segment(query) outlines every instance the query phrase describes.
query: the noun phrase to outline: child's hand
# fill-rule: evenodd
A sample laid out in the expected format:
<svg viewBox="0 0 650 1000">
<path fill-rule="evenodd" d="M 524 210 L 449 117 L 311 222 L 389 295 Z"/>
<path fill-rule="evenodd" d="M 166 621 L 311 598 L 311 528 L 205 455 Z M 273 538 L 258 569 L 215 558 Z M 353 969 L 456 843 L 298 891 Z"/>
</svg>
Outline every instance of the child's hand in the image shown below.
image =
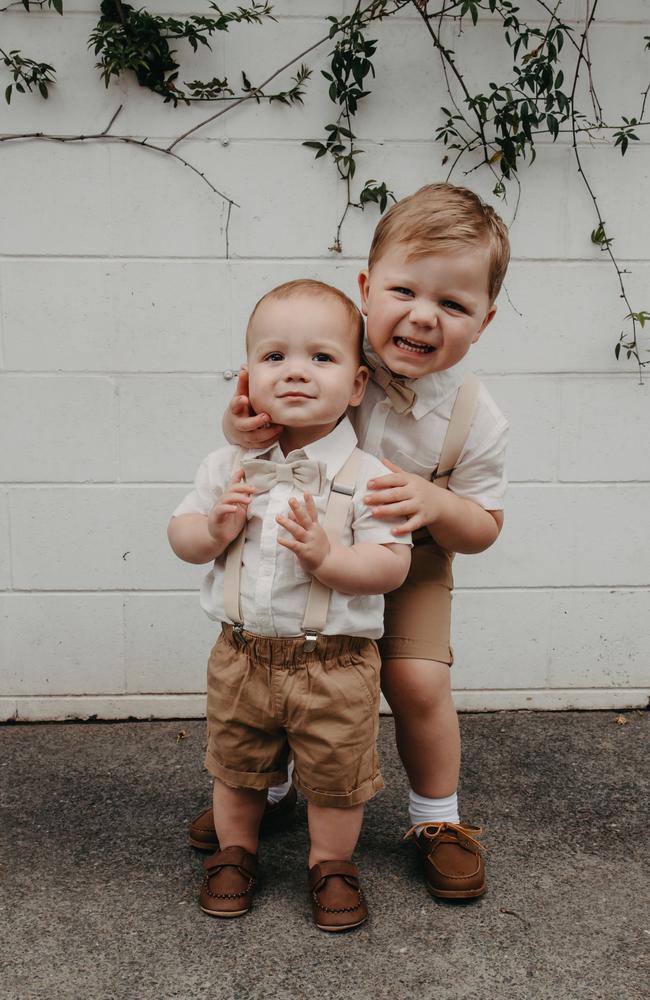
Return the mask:
<svg viewBox="0 0 650 1000">
<path fill-rule="evenodd" d="M 392 530 L 393 535 L 401 535 L 435 523 L 441 508 L 444 491 L 419 475 L 406 472 L 386 459 L 382 459 L 383 463 L 392 470 L 392 474 L 368 481 L 367 486 L 372 492 L 364 497 L 364 502 L 372 508 L 373 516 L 379 519 L 386 518 L 406 517 L 408 521 Z"/>
<path fill-rule="evenodd" d="M 234 397 L 231 401 L 224 417 L 224 430 L 229 441 L 245 448 L 257 448 L 274 443 L 279 437 L 283 429 L 282 425 L 272 424 L 269 414 L 265 413 L 255 414 L 251 408 L 248 394 L 249 390 L 248 371 L 244 367 L 240 371 Z"/>
<path fill-rule="evenodd" d="M 244 471 L 240 469 L 234 473 L 224 492 L 208 515 L 207 525 L 210 536 L 224 548 L 239 535 L 246 522 L 247 514 L 247 508 L 256 489 L 244 481 Z"/>
<path fill-rule="evenodd" d="M 278 538 L 278 542 L 295 553 L 303 569 L 311 575 L 316 572 L 330 552 L 330 545 L 327 535 L 318 521 L 318 516 L 312 495 L 305 492 L 303 505 L 295 499 L 289 499 L 290 513 L 288 517 L 278 516 L 275 520 L 290 534 L 290 538 Z"/>
</svg>

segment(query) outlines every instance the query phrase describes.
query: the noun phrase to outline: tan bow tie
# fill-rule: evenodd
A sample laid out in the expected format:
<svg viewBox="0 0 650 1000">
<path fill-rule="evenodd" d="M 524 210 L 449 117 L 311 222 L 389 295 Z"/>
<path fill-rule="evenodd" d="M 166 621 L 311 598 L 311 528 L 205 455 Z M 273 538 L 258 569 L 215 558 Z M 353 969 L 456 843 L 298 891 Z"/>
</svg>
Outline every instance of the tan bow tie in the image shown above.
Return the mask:
<svg viewBox="0 0 650 1000">
<path fill-rule="evenodd" d="M 320 495 L 324 491 L 326 480 L 326 469 L 324 463 L 313 460 L 299 460 L 287 463 L 282 463 L 261 459 L 250 459 L 242 461 L 242 467 L 245 473 L 246 482 L 255 487 L 260 494 L 273 488 L 277 483 L 289 483 L 304 492 Z"/>
<path fill-rule="evenodd" d="M 371 372 L 371 378 L 379 385 L 383 388 L 395 412 L 401 414 L 410 412 L 416 400 L 417 396 L 415 391 L 396 378 L 385 368 L 378 366 Z"/>
</svg>

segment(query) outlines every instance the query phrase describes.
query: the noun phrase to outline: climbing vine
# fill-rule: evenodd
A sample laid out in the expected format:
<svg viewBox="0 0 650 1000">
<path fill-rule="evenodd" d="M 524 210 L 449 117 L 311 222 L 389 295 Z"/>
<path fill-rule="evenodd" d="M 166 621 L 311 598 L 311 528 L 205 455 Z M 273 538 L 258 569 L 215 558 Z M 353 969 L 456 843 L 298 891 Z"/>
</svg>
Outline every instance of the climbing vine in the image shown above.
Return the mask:
<svg viewBox="0 0 650 1000">
<path fill-rule="evenodd" d="M 514 215 L 519 201 L 522 168 L 536 160 L 541 137 L 555 142 L 562 133 L 569 137 L 575 166 L 593 204 L 594 224 L 589 237 L 614 267 L 625 308 L 625 327 L 615 345 L 615 356 L 634 359 L 640 372 L 650 361 L 642 356 L 640 333 L 650 322 L 650 311 L 632 306 L 625 285 L 626 270 L 616 260 L 614 231 L 603 218 L 596 192 L 580 156 L 581 140 L 608 140 L 624 157 L 639 140 L 640 129 L 647 128 L 646 108 L 650 83 L 639 96 L 639 105 L 618 121 L 606 121 L 595 86 L 589 41 L 600 0 L 585 0 L 585 22 L 579 27 L 562 19 L 562 0 L 534 0 L 535 19 L 524 19 L 513 0 L 360 0 L 349 15 L 326 17 L 321 36 L 262 81 L 245 66 L 235 81 L 218 74 L 207 80 L 181 80 L 182 65 L 201 49 L 209 49 L 216 34 L 275 20 L 271 2 L 253 2 L 225 11 L 215 2 L 206 3 L 206 12 L 184 18 L 156 15 L 118 0 L 102 0 L 99 19 L 88 40 L 105 86 L 128 75 L 175 108 L 196 104 L 216 104 L 219 108 L 165 145 L 112 131 L 121 110 L 119 106 L 103 131 L 73 136 L 38 133 L 0 135 L 0 142 L 23 139 L 65 142 L 105 141 L 129 143 L 158 154 L 169 155 L 191 170 L 228 204 L 228 221 L 235 202 L 177 150 L 183 140 L 249 100 L 293 106 L 302 103 L 312 73 L 305 59 L 329 43 L 327 69 L 321 71 L 334 111 L 321 136 L 303 141 L 317 158 L 329 158 L 348 195 L 330 250 L 341 253 L 343 228 L 349 211 L 375 204 L 382 213 L 395 195 L 387 180 L 368 179 L 359 184 L 357 171 L 365 151 L 358 144 L 356 120 L 373 85 L 378 40 L 372 37 L 374 25 L 409 8 L 418 18 L 443 71 L 447 96 L 440 101 L 441 122 L 435 133 L 450 179 L 481 169 L 491 172 L 495 197 L 511 202 Z M 510 56 L 500 60 L 494 78 L 478 90 L 472 88 L 462 54 L 464 34 L 481 29 L 487 20 L 498 23 Z M 4 93 L 8 104 L 16 96 L 37 91 L 45 100 L 56 81 L 56 68 L 17 49 L 3 49 L 0 27 L 0 60 L 8 77 Z M 63 15 L 63 0 L 12 0 L 0 13 L 22 8 L 29 13 L 51 9 Z M 579 80 L 588 99 L 579 103 Z M 650 50 L 650 35 L 638 42 Z M 408 84 L 414 85 L 416 68 Z"/>
</svg>

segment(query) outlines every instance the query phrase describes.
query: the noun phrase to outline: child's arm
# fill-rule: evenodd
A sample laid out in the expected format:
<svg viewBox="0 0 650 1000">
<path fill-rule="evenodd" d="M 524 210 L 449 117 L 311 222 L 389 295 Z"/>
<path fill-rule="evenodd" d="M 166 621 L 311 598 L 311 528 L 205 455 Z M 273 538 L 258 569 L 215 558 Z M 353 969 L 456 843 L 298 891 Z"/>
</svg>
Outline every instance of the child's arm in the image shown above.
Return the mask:
<svg viewBox="0 0 650 1000">
<path fill-rule="evenodd" d="M 197 513 L 185 513 L 171 518 L 168 528 L 168 539 L 173 550 L 178 557 L 190 563 L 199 564 L 210 562 L 217 558 L 242 530 L 246 521 L 246 510 L 251 501 L 251 494 L 256 492 L 255 488 L 243 482 L 243 470 L 239 469 L 232 477 L 226 489 L 208 515 Z"/>
<path fill-rule="evenodd" d="M 379 519 L 405 516 L 409 519 L 402 525 L 392 530 L 396 536 L 426 526 L 435 541 L 449 551 L 469 554 L 483 551 L 492 545 L 500 533 L 503 523 L 503 512 L 499 510 L 486 510 L 472 500 L 458 496 L 448 489 L 443 489 L 415 474 L 408 473 L 384 459 L 385 464 L 392 470 L 392 474 L 368 481 L 369 496 L 364 497 L 364 502 L 373 508 L 373 516 Z"/>
<path fill-rule="evenodd" d="M 269 415 L 265 413 L 255 414 L 251 408 L 249 398 L 248 371 L 243 367 L 239 373 L 235 394 L 229 404 L 223 416 L 222 427 L 224 435 L 229 442 L 248 449 L 271 445 L 278 439 L 283 429 L 282 425 L 272 424 Z"/>
<path fill-rule="evenodd" d="M 410 564 L 410 547 L 404 544 L 387 545 L 374 543 L 358 543 L 348 546 L 339 543 L 332 545 L 318 519 L 316 508 L 312 496 L 305 493 L 303 505 L 295 499 L 289 500 L 290 513 L 287 517 L 279 516 L 275 519 L 289 534 L 289 538 L 278 538 L 278 542 L 295 553 L 305 571 L 311 574 L 327 587 L 345 594 L 365 595 L 386 593 L 399 587 L 407 576 Z"/>
</svg>

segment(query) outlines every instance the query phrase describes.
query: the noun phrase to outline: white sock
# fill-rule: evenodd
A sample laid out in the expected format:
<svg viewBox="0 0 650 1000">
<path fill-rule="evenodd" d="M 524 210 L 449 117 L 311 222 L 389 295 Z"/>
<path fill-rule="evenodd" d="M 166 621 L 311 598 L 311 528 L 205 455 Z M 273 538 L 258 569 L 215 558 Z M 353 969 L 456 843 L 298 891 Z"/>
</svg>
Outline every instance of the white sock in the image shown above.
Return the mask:
<svg viewBox="0 0 650 1000">
<path fill-rule="evenodd" d="M 294 768 L 294 764 L 293 759 L 289 761 L 287 769 L 288 776 L 287 781 L 279 785 L 274 785 L 267 790 L 267 801 L 272 804 L 275 804 L 285 797 L 289 791 L 292 785 L 292 776 Z"/>
<path fill-rule="evenodd" d="M 440 823 L 444 822 L 459 823 L 458 800 L 457 793 L 441 798 L 430 798 L 418 795 L 410 788 L 409 795 L 409 813 L 411 825 L 422 823 Z"/>
</svg>

